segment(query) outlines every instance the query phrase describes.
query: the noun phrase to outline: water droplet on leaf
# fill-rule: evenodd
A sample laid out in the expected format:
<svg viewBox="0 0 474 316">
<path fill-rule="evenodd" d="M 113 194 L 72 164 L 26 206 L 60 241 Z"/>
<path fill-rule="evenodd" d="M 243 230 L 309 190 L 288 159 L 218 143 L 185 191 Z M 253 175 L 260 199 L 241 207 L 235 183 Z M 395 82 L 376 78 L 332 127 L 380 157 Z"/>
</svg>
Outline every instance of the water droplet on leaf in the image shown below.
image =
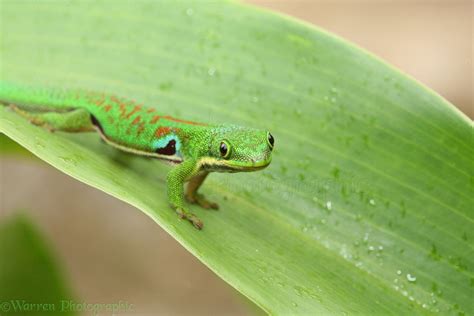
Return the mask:
<svg viewBox="0 0 474 316">
<path fill-rule="evenodd" d="M 410 282 L 415 282 L 417 279 L 415 276 L 408 273 L 406 276 L 407 280 Z"/>
<path fill-rule="evenodd" d="M 211 66 L 208 70 L 208 75 L 210 76 L 214 76 L 216 72 L 216 68 L 212 67 Z"/>
<path fill-rule="evenodd" d="M 326 208 L 329 210 L 333 209 L 332 208 L 332 202 L 331 201 L 327 201 L 326 204 Z"/>
</svg>

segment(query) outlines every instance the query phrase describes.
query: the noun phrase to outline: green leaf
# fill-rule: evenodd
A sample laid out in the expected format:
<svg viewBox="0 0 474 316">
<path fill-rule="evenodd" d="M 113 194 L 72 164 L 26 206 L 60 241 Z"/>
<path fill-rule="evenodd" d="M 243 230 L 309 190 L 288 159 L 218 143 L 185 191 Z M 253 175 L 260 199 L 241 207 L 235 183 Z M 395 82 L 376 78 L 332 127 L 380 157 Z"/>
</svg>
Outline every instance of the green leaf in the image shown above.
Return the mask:
<svg viewBox="0 0 474 316">
<path fill-rule="evenodd" d="M 167 205 L 165 179 L 169 167 L 154 161 L 118 156 L 114 150 L 100 143 L 97 135 L 50 133 L 30 124 L 6 109 L 1 110 L 1 130 L 42 159 L 71 176 L 133 205 L 147 214 L 213 271 L 270 314 L 420 314 L 432 312 L 473 313 L 472 295 L 474 283 L 473 146 L 472 122 L 439 96 L 364 51 L 316 28 L 288 18 L 235 3 L 128 1 L 72 2 L 23 2 L 3 1 L 1 13 L 1 78 L 17 83 L 62 88 L 80 88 L 118 94 L 156 107 L 160 112 L 186 119 L 214 123 L 231 123 L 271 130 L 276 140 L 273 162 L 266 171 L 241 174 L 212 174 L 202 191 L 221 204 L 221 211 L 213 212 L 191 207 L 205 223 L 204 231 L 197 231 L 187 223 L 180 221 Z"/>
<path fill-rule="evenodd" d="M 49 246 L 28 218 L 23 215 L 15 215 L 14 217 L 4 218 L 0 224 L 0 314 L 7 315 L 13 314 L 22 315 L 52 314 L 71 315 L 77 314 L 63 305 L 71 300 L 71 292 L 66 283 L 53 254 Z"/>
</svg>

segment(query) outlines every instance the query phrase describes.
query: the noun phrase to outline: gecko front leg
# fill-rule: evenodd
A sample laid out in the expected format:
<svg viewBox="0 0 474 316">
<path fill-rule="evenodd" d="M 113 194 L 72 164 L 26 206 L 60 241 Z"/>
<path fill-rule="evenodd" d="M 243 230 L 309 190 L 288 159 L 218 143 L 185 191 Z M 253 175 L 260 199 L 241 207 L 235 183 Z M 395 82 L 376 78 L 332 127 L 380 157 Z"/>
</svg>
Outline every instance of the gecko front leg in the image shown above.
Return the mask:
<svg viewBox="0 0 474 316">
<path fill-rule="evenodd" d="M 201 194 L 197 192 L 199 188 L 210 172 L 202 171 L 190 179 L 187 188 L 185 195 L 186 200 L 192 204 L 196 204 L 206 209 L 213 209 L 217 210 L 219 207 L 217 203 L 212 202 L 208 200 Z"/>
<path fill-rule="evenodd" d="M 167 179 L 168 199 L 171 206 L 173 208 L 180 218 L 186 219 L 192 223 L 197 229 L 202 229 L 203 225 L 202 221 L 195 215 L 187 211 L 184 206 L 184 183 L 193 176 L 196 172 L 196 167 L 197 163 L 193 160 L 187 160 L 179 165 L 169 172 Z"/>
</svg>

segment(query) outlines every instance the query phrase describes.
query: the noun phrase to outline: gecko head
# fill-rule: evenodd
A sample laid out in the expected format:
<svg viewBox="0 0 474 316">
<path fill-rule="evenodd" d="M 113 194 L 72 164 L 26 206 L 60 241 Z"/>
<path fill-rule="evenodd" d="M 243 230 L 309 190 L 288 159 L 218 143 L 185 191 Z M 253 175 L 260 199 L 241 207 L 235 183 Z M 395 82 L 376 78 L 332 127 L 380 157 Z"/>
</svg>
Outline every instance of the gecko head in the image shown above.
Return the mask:
<svg viewBox="0 0 474 316">
<path fill-rule="evenodd" d="M 209 151 L 209 163 L 204 162 L 207 168 L 215 171 L 228 172 L 251 171 L 259 170 L 265 168 L 270 164 L 272 156 L 272 152 L 274 145 L 274 139 L 272 135 L 266 131 L 236 126 L 227 126 L 218 126 L 213 128 L 211 134 L 211 139 Z"/>
</svg>

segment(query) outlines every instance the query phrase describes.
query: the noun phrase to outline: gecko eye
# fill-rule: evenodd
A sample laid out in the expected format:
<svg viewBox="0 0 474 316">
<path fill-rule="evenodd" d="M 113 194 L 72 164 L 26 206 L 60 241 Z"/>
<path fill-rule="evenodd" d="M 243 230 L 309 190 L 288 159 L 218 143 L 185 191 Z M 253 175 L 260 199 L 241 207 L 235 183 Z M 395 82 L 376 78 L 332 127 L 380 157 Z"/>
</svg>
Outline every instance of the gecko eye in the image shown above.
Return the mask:
<svg viewBox="0 0 474 316">
<path fill-rule="evenodd" d="M 224 159 L 227 159 L 230 155 L 230 146 L 227 141 L 222 141 L 220 144 L 219 150 L 221 155 Z"/>
<path fill-rule="evenodd" d="M 272 135 L 268 132 L 267 135 L 267 141 L 270 147 L 270 149 L 273 149 L 274 145 L 274 139 Z"/>
</svg>

